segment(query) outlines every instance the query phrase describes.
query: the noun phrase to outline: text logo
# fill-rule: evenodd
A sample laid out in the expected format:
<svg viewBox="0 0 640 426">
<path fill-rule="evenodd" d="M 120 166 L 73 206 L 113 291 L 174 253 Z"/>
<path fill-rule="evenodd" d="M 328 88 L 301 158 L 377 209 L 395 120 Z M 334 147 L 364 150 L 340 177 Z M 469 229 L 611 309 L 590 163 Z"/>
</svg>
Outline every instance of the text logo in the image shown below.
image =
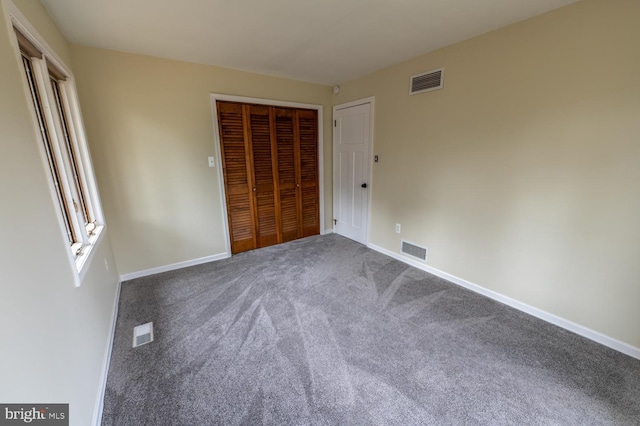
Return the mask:
<svg viewBox="0 0 640 426">
<path fill-rule="evenodd" d="M 69 404 L 40 404 L 28 403 L 26 404 L 0 404 L 0 426 L 30 425 L 43 426 L 69 426 Z"/>
</svg>

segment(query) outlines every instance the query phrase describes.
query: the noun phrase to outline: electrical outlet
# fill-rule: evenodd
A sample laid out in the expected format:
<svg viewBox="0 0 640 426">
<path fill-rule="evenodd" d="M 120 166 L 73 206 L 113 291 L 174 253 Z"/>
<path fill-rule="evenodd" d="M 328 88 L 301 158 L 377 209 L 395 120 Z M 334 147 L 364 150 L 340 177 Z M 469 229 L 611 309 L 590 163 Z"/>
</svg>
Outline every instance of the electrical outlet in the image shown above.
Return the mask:
<svg viewBox="0 0 640 426">
<path fill-rule="evenodd" d="M 215 167 L 215 158 L 213 156 L 209 156 L 208 159 L 208 166 L 211 168 Z"/>
<path fill-rule="evenodd" d="M 395 226 L 395 232 L 399 234 L 401 233 L 401 224 L 397 223 Z"/>
</svg>

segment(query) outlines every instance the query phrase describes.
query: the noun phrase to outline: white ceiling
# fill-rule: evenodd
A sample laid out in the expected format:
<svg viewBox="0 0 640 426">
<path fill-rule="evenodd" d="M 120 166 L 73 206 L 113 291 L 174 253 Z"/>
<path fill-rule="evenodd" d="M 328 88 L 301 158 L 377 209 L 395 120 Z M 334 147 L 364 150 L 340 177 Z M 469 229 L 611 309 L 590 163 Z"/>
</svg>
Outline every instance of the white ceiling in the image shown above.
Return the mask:
<svg viewBox="0 0 640 426">
<path fill-rule="evenodd" d="M 71 43 L 220 66 L 330 85 L 354 79 L 379 69 L 577 1 L 571 0 L 174 0 L 40 0 Z"/>
</svg>

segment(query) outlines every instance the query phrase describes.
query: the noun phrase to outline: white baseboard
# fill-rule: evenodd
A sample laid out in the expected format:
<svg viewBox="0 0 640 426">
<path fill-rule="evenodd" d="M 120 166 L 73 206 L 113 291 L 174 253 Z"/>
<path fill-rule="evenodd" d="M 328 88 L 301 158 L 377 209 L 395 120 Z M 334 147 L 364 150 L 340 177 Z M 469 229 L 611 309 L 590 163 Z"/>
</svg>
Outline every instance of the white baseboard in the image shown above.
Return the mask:
<svg viewBox="0 0 640 426">
<path fill-rule="evenodd" d="M 322 235 L 326 235 L 334 233 L 334 229 L 332 228 L 325 228 L 325 229 L 322 234 Z"/>
<path fill-rule="evenodd" d="M 98 395 L 94 412 L 94 420 L 93 424 L 96 426 L 101 426 L 104 403 L 109 367 L 115 335 L 116 324 L 117 320 L 120 294 L 121 282 L 119 282 L 116 291 L 112 313 L 112 318 L 103 365 L 99 386 Z"/>
<path fill-rule="evenodd" d="M 230 253 L 222 253 L 191 260 L 162 266 L 144 270 L 121 275 L 120 278 L 121 282 L 127 281 L 133 279 L 151 275 L 197 265 L 224 259 L 230 257 Z"/>
<path fill-rule="evenodd" d="M 572 332 L 608 347 L 637 359 L 640 359 L 640 348 L 638 348 L 575 323 L 571 321 L 526 304 L 475 284 L 422 263 L 397 253 L 369 243 L 368 247 L 374 250 L 449 281 L 526 313 Z"/>
</svg>

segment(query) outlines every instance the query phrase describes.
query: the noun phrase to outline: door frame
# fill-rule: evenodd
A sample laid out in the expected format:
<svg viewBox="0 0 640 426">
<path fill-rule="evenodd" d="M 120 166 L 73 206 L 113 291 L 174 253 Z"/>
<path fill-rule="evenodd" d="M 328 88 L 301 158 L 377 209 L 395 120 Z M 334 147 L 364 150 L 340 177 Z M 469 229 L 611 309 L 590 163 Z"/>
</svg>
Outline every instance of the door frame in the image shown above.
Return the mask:
<svg viewBox="0 0 640 426">
<path fill-rule="evenodd" d="M 226 246 L 226 255 L 231 257 L 231 246 L 226 195 L 222 165 L 222 154 L 216 101 L 226 101 L 253 104 L 309 109 L 317 111 L 318 123 L 318 139 L 317 143 L 318 151 L 317 155 L 318 161 L 318 174 L 320 235 L 325 234 L 324 189 L 324 169 L 323 146 L 323 105 L 300 103 L 272 99 L 258 98 L 215 93 L 210 93 L 211 104 L 212 106 L 215 153 L 215 162 L 217 169 L 219 187 Z"/>
<path fill-rule="evenodd" d="M 333 114 L 332 118 L 335 117 L 336 111 L 352 107 L 369 104 L 370 108 L 370 134 L 369 159 L 367 166 L 369 193 L 367 205 L 367 224 L 365 232 L 366 237 L 365 242 L 366 247 L 370 245 L 371 214 L 372 210 L 373 186 L 373 175 L 372 170 L 374 154 L 374 116 L 375 96 L 369 97 L 333 106 Z M 335 136 L 336 126 L 332 125 L 332 165 L 336 159 L 333 156 L 335 152 L 336 137 Z M 332 200 L 336 200 L 336 189 L 332 174 Z M 335 209 L 337 204 L 333 203 L 333 209 L 332 213 L 334 218 L 336 214 Z M 335 225 L 332 225 L 333 232 L 335 232 Z"/>
</svg>

